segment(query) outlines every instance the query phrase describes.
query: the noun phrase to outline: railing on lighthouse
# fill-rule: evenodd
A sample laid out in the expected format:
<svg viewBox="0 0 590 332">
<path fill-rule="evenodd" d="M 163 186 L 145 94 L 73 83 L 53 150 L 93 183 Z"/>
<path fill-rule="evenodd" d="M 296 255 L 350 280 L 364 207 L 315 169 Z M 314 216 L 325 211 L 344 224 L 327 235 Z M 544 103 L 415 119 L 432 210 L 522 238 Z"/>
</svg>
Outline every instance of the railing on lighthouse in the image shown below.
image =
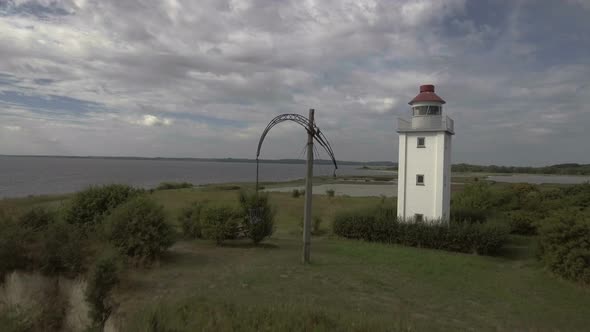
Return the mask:
<svg viewBox="0 0 590 332">
<path fill-rule="evenodd" d="M 429 116 L 427 117 L 415 117 L 411 120 L 407 120 L 402 118 L 398 118 L 398 132 L 425 131 L 447 131 L 454 134 L 454 120 L 447 116 Z"/>
</svg>

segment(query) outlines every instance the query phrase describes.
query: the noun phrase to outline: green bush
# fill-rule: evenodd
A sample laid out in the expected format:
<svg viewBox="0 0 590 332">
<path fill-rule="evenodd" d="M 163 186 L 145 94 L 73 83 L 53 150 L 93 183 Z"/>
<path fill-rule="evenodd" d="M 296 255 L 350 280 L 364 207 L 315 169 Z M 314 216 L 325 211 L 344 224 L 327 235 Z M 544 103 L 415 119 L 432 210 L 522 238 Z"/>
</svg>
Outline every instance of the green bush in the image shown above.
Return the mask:
<svg viewBox="0 0 590 332">
<path fill-rule="evenodd" d="M 43 208 L 33 208 L 19 217 L 19 223 L 24 226 L 34 231 L 42 230 L 47 228 L 50 224 L 54 223 L 57 218 L 56 212 Z"/>
<path fill-rule="evenodd" d="M 240 216 L 234 209 L 227 207 L 222 207 L 208 206 L 203 209 L 203 212 L 201 221 L 202 223 L 202 234 L 204 238 L 214 240 L 219 245 L 225 240 L 238 238 L 238 221 Z"/>
<path fill-rule="evenodd" d="M 275 213 L 269 202 L 269 197 L 267 193 L 248 193 L 242 190 L 239 195 L 239 199 L 240 207 L 243 218 L 243 223 L 246 235 L 256 244 L 257 244 L 274 233 L 274 217 Z"/>
<path fill-rule="evenodd" d="M 326 191 L 326 195 L 329 197 L 334 197 L 335 195 L 335 190 L 333 189 L 327 189 Z"/>
<path fill-rule="evenodd" d="M 30 258 L 28 254 L 28 248 L 33 237 L 32 232 L 28 229 L 21 226 L 18 222 L 13 219 L 8 217 L 0 216 L 0 285 L 3 281 L 5 276 L 10 272 L 17 269 L 25 269 L 30 263 Z"/>
<path fill-rule="evenodd" d="M 206 203 L 196 202 L 183 209 L 179 217 L 179 222 L 181 226 L 184 237 L 190 239 L 202 238 L 202 210 Z"/>
<path fill-rule="evenodd" d="M 14 270 L 35 270 L 47 275 L 64 275 L 72 277 L 76 276 L 83 272 L 88 254 L 86 249 L 87 245 L 84 241 L 80 230 L 74 226 L 58 220 L 54 220 L 55 214 L 49 211 L 33 210 L 22 215 L 18 220 L 2 218 L 0 222 L 0 280 L 6 274 Z"/>
<path fill-rule="evenodd" d="M 480 222 L 486 222 L 488 213 L 486 211 L 474 208 L 464 207 L 459 207 L 451 206 L 450 217 L 451 220 L 457 222 L 464 222 L 473 223 Z"/>
<path fill-rule="evenodd" d="M 550 270 L 566 279 L 577 281 L 590 285 L 590 219 L 579 219 L 575 216 L 561 216 L 546 223 L 540 230 L 539 255 L 541 259 Z"/>
<path fill-rule="evenodd" d="M 146 197 L 140 196 L 129 201 L 113 210 L 106 221 L 107 235 L 111 243 L 125 255 L 143 263 L 148 263 L 156 259 L 169 247 L 173 244 L 173 229 L 171 225 L 166 222 L 163 207 L 157 204 L 152 200 Z"/>
<path fill-rule="evenodd" d="M 372 240 L 372 231 L 371 229 L 376 220 L 374 211 L 370 209 L 358 210 L 336 213 L 333 224 L 333 233 L 351 239 L 363 239 L 368 241 Z"/>
<path fill-rule="evenodd" d="M 119 266 L 118 257 L 112 253 L 107 253 L 98 259 L 89 276 L 87 286 L 85 293 L 85 298 L 90 307 L 90 315 L 95 327 L 101 330 L 112 311 L 114 306 L 112 295 L 112 291 L 119 282 Z"/>
<path fill-rule="evenodd" d="M 293 189 L 291 196 L 294 198 L 299 198 L 301 194 L 299 190 L 297 189 Z"/>
<path fill-rule="evenodd" d="M 213 187 L 212 188 L 212 189 L 217 190 L 230 191 L 234 191 L 241 190 L 241 187 L 237 185 L 218 185 Z"/>
<path fill-rule="evenodd" d="M 482 181 L 478 181 L 466 185 L 463 191 L 453 195 L 453 204 L 455 208 L 462 209 L 468 209 L 486 211 L 494 206 L 494 196 L 489 184 Z"/>
<path fill-rule="evenodd" d="M 161 182 L 156 188 L 156 190 L 164 190 L 177 189 L 192 188 L 193 184 L 186 182 Z"/>
<path fill-rule="evenodd" d="M 397 205 L 395 204 L 389 205 L 384 202 L 386 201 L 382 201 L 377 207 L 373 209 L 373 213 L 378 220 L 384 220 L 382 219 L 388 220 L 397 219 L 398 215 L 397 214 Z"/>
<path fill-rule="evenodd" d="M 347 238 L 379 242 L 400 244 L 410 246 L 484 255 L 489 255 L 497 253 L 507 241 L 508 229 L 499 225 L 472 223 L 454 223 L 446 224 L 442 223 L 400 222 L 394 215 L 394 209 L 370 209 L 366 210 L 338 213 L 334 219 L 333 230 L 335 234 Z"/>
<path fill-rule="evenodd" d="M 41 234 L 36 234 L 39 239 L 40 249 L 38 266 L 41 272 L 48 275 L 64 275 L 72 277 L 78 275 L 84 271 L 86 257 L 88 253 L 83 239 L 84 237 L 79 229 L 72 225 L 64 222 L 59 221 L 48 225 L 46 230 Z"/>
<path fill-rule="evenodd" d="M 524 235 L 535 235 L 537 232 L 536 220 L 540 219 L 537 214 L 529 211 L 515 210 L 517 211 L 512 211 L 507 214 L 507 221 L 510 228 L 511 233 L 515 234 Z"/>
<path fill-rule="evenodd" d="M 69 223 L 85 227 L 91 227 L 100 223 L 108 212 L 141 192 L 142 191 L 126 185 L 113 184 L 99 187 L 91 187 L 74 195 L 65 214 L 65 220 Z"/>
<path fill-rule="evenodd" d="M 582 208 L 586 208 L 590 207 L 590 182 L 586 182 L 586 183 L 568 187 L 564 191 L 564 195 L 568 197 L 571 206 L 581 207 Z"/>
</svg>

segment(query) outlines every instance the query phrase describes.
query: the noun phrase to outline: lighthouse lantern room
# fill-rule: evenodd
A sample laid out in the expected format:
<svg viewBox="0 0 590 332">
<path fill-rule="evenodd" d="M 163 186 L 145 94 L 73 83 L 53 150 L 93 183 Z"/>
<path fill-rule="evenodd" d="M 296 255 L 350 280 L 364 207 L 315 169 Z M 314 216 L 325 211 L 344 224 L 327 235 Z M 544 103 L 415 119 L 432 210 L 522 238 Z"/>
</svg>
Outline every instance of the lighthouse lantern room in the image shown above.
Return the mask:
<svg viewBox="0 0 590 332">
<path fill-rule="evenodd" d="M 451 139 L 454 134 L 454 123 L 452 119 L 443 115 L 443 106 L 446 102 L 435 93 L 434 85 L 421 85 L 419 94 L 410 102 L 412 115 L 411 120 L 398 118 L 399 148 L 398 171 L 398 214 L 401 220 L 407 221 L 448 222 L 450 215 L 450 203 L 451 185 L 450 181 L 451 167 Z"/>
</svg>

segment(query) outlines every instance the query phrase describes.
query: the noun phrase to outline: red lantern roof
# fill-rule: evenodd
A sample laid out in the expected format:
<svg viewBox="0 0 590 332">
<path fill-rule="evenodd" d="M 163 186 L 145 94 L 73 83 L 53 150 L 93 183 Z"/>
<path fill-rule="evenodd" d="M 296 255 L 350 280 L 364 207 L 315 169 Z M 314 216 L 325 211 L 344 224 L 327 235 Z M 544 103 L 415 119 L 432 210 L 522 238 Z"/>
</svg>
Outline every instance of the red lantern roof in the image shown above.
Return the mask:
<svg viewBox="0 0 590 332">
<path fill-rule="evenodd" d="M 434 85 L 421 85 L 420 88 L 420 93 L 409 102 L 410 105 L 417 102 L 438 102 L 442 104 L 443 104 L 447 103 L 435 93 L 435 89 Z"/>
</svg>

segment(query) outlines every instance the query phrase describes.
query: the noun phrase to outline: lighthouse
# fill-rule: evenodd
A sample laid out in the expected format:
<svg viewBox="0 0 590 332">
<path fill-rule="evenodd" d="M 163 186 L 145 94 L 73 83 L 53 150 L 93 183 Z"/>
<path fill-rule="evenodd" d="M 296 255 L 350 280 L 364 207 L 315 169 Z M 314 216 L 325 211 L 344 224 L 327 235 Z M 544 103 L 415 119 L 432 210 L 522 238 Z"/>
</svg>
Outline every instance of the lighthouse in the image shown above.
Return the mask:
<svg viewBox="0 0 590 332">
<path fill-rule="evenodd" d="M 451 185 L 450 181 L 451 167 L 451 139 L 454 134 L 454 121 L 443 114 L 443 106 L 446 102 L 436 94 L 434 85 L 422 85 L 419 90 L 419 94 L 409 102 L 411 109 L 411 119 L 407 120 L 402 118 L 398 118 L 399 147 L 398 170 L 398 197 L 397 210 L 399 218 L 404 221 L 431 222 L 448 222 L 450 215 L 450 203 Z"/>
</svg>

